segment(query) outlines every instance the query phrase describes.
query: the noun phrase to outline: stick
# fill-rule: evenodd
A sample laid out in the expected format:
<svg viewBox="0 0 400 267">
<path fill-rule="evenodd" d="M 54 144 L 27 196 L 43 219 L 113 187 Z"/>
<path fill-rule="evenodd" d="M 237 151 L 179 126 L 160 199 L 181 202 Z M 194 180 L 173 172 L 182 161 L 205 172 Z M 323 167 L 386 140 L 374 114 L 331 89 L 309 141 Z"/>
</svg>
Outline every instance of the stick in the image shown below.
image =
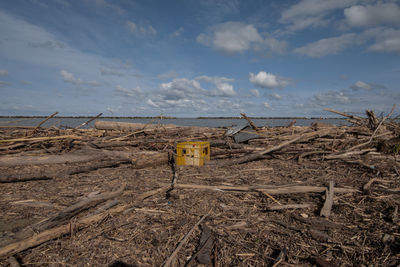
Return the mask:
<svg viewBox="0 0 400 267">
<path fill-rule="evenodd" d="M 27 142 L 44 141 L 61 139 L 69 139 L 67 138 L 75 139 L 81 139 L 82 137 L 75 135 L 65 135 L 61 136 L 45 137 L 26 138 L 20 138 L 12 139 L 0 140 L 0 143 L 13 142 Z"/>
<path fill-rule="evenodd" d="M 171 266 L 173 261 L 174 261 L 177 254 L 187 242 L 190 236 L 198 225 L 211 213 L 211 210 L 201 218 L 190 230 L 182 240 L 170 256 L 166 261 L 163 266 L 166 267 L 167 267 Z"/>
<path fill-rule="evenodd" d="M 302 204 L 294 204 L 280 205 L 276 205 L 268 206 L 267 209 L 271 211 L 281 210 L 288 209 L 298 209 L 309 208 L 313 206 L 313 204 L 311 203 L 306 203 Z"/>
<path fill-rule="evenodd" d="M 256 126 L 251 119 L 247 117 L 245 113 L 240 113 L 240 114 L 244 119 L 248 121 L 249 125 L 256 131 L 259 131 L 260 130 L 259 127 Z"/>
<path fill-rule="evenodd" d="M 325 202 L 322 209 L 321 208 L 320 216 L 323 216 L 327 218 L 330 216 L 331 210 L 333 204 L 334 188 L 334 183 L 333 181 L 329 181 L 329 188 L 326 192 L 326 197 Z"/>
<path fill-rule="evenodd" d="M 326 108 L 324 110 L 334 113 L 341 115 L 345 117 L 347 117 L 351 119 L 364 121 L 365 120 L 367 119 L 358 116 L 350 115 L 346 113 L 337 111 L 332 109 Z"/>
<path fill-rule="evenodd" d="M 104 114 L 102 113 L 101 113 L 96 116 L 92 118 L 78 126 L 73 129 L 78 129 L 86 125 L 87 125 L 92 121 L 98 118 Z"/>
<path fill-rule="evenodd" d="M 53 113 L 53 114 L 49 116 L 38 124 L 36 127 L 35 129 L 34 127 L 33 133 L 37 131 L 38 128 L 40 128 L 40 126 L 44 124 L 44 123 L 58 114 L 58 112 L 57 112 Z"/>
<path fill-rule="evenodd" d="M 18 261 L 17 261 L 15 257 L 11 256 L 8 258 L 8 261 L 10 265 L 10 267 L 21 267 L 21 266 Z"/>
</svg>

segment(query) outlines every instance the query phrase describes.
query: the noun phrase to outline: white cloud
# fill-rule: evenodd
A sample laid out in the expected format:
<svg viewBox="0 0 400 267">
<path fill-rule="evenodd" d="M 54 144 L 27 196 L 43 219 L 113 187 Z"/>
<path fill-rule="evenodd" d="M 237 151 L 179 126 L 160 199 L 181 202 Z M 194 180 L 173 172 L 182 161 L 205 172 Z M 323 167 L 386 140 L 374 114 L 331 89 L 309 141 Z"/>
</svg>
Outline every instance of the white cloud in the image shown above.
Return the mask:
<svg viewBox="0 0 400 267">
<path fill-rule="evenodd" d="M 338 37 L 325 38 L 298 48 L 294 49 L 294 53 L 299 54 L 306 55 L 312 57 L 320 57 L 332 54 L 337 54 L 346 48 L 350 46 L 355 44 L 359 44 L 365 41 L 365 39 L 358 35 L 353 33 L 348 33 L 342 35 Z"/>
<path fill-rule="evenodd" d="M 373 35 L 375 39 L 375 43 L 371 45 L 368 49 L 368 50 L 378 52 L 385 52 L 400 53 L 400 30 L 393 29 L 389 28 L 377 28 L 367 32 L 366 34 L 368 34 L 372 32 L 375 32 L 371 35 Z"/>
<path fill-rule="evenodd" d="M 172 37 L 178 37 L 184 32 L 184 28 L 182 27 L 181 27 L 174 32 L 169 35 Z"/>
<path fill-rule="evenodd" d="M 255 27 L 251 24 L 246 24 L 239 22 L 228 22 L 220 24 L 214 25 L 207 34 L 202 33 L 196 38 L 197 42 L 207 46 L 209 46 L 226 53 L 241 53 L 250 50 L 260 51 L 264 50 L 268 50 L 272 52 L 281 53 L 285 50 L 287 44 L 283 41 L 279 41 L 271 37 L 263 38 Z"/>
<path fill-rule="evenodd" d="M 188 98 L 192 98 L 202 93 L 204 94 L 207 91 L 202 88 L 201 87 L 199 82 L 195 80 L 190 80 L 186 78 L 180 78 L 176 79 L 173 79 L 171 82 L 167 83 L 162 83 L 160 86 L 160 90 L 164 97 L 164 99 L 171 100 L 184 99 Z"/>
<path fill-rule="evenodd" d="M 210 95 L 215 96 L 229 97 L 237 95 L 233 88 L 233 86 L 228 82 L 232 82 L 235 80 L 233 79 L 224 77 L 212 76 L 207 76 L 203 75 L 205 76 L 200 76 L 195 78 L 195 80 L 214 84 L 217 88 L 211 92 L 210 91 Z"/>
<path fill-rule="evenodd" d="M 141 26 L 139 29 L 141 33 L 151 35 L 156 35 L 157 33 L 157 31 L 150 25 L 146 27 L 145 26 Z"/>
<path fill-rule="evenodd" d="M 362 89 L 370 91 L 371 90 L 375 89 L 384 88 L 384 87 L 385 86 L 372 83 L 368 83 L 361 81 L 357 81 L 357 82 L 353 84 L 350 88 L 354 89 L 355 90 Z"/>
<path fill-rule="evenodd" d="M 0 76 L 8 76 L 9 73 L 8 70 L 4 69 L 0 69 Z"/>
<path fill-rule="evenodd" d="M 279 22 L 283 23 L 288 25 L 289 30 L 301 30 L 310 27 L 318 27 L 327 26 L 330 22 L 330 20 L 326 18 L 329 13 L 338 9 L 345 8 L 357 3 L 359 1 L 357 0 L 302 0 L 301 1 L 285 10 L 282 13 Z"/>
<path fill-rule="evenodd" d="M 270 93 L 271 98 L 275 99 L 276 100 L 280 100 L 282 98 L 281 95 L 280 95 L 276 93 L 272 93 L 271 95 Z"/>
<path fill-rule="evenodd" d="M 141 95 L 142 94 L 142 90 L 139 87 L 133 88 L 128 89 L 123 87 L 119 85 L 117 85 L 115 89 L 115 92 L 119 95 L 127 97 L 137 97 Z"/>
<path fill-rule="evenodd" d="M 272 109 L 271 105 L 269 103 L 265 102 L 264 101 L 263 106 L 268 109 Z"/>
<path fill-rule="evenodd" d="M 255 89 L 251 89 L 250 91 L 249 89 L 250 96 L 255 97 L 259 97 L 260 95 L 260 94 L 259 90 Z"/>
<path fill-rule="evenodd" d="M 267 88 L 271 89 L 276 88 L 282 88 L 287 86 L 291 84 L 290 80 L 286 78 L 280 77 L 271 73 L 263 72 L 265 71 L 261 71 L 256 75 L 252 73 L 249 74 L 249 81 L 254 85 L 263 88 Z"/>
<path fill-rule="evenodd" d="M 397 4 L 393 3 L 385 3 L 379 2 L 375 5 L 368 5 L 364 6 L 358 5 L 347 8 L 343 11 L 347 22 L 349 26 L 358 27 L 375 26 L 384 24 L 391 25 L 400 25 L 400 8 Z"/>
<path fill-rule="evenodd" d="M 0 81 L 0 87 L 6 87 L 4 86 L 8 85 L 8 83 L 3 81 Z"/>
<path fill-rule="evenodd" d="M 134 22 L 130 21 L 127 21 L 126 24 L 127 27 L 130 32 L 132 32 L 132 33 L 137 31 L 137 26 Z"/>
<path fill-rule="evenodd" d="M 63 70 L 61 70 L 60 73 L 64 81 L 64 82 L 69 83 L 76 85 L 87 85 L 95 87 L 100 85 L 98 82 L 94 81 L 82 81 L 81 79 L 77 78 L 71 73 L 67 71 Z"/>
<path fill-rule="evenodd" d="M 140 33 L 144 35 L 156 35 L 157 33 L 157 32 L 151 25 L 143 26 L 138 26 L 135 22 L 128 20 L 125 25 L 126 25 L 127 29 L 132 33 Z"/>
<path fill-rule="evenodd" d="M 325 91 L 327 92 L 323 92 L 315 94 L 311 100 L 314 104 L 316 104 L 320 106 L 334 105 L 339 104 L 351 104 L 352 102 L 352 98 L 346 92 L 340 91 Z"/>
</svg>

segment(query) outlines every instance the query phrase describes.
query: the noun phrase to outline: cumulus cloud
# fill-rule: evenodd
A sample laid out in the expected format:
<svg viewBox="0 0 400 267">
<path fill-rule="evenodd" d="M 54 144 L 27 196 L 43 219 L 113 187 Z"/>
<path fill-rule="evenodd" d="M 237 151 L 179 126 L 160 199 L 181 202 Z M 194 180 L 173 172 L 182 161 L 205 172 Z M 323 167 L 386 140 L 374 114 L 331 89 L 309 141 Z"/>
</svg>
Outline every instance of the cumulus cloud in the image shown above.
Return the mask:
<svg viewBox="0 0 400 267">
<path fill-rule="evenodd" d="M 233 88 L 233 86 L 228 82 L 232 82 L 235 80 L 233 79 L 224 77 L 212 76 L 207 76 L 203 75 L 205 76 L 200 76 L 195 78 L 195 80 L 214 84 L 217 88 L 209 93 L 209 94 L 213 96 L 231 97 L 232 96 L 236 95 L 236 93 Z"/>
<path fill-rule="evenodd" d="M 157 33 L 157 32 L 151 25 L 143 26 L 139 26 L 134 22 L 128 20 L 125 25 L 126 25 L 127 29 L 132 33 L 140 33 L 146 35 L 156 35 Z"/>
<path fill-rule="evenodd" d="M 9 73 L 8 70 L 4 69 L 0 69 L 0 76 L 8 76 Z"/>
<path fill-rule="evenodd" d="M 250 50 L 258 51 L 267 50 L 272 52 L 281 53 L 285 50 L 287 45 L 286 42 L 277 40 L 271 37 L 263 38 L 255 27 L 251 24 L 246 24 L 239 22 L 228 22 L 220 24 L 214 25 L 207 34 L 203 33 L 197 36 L 197 42 L 214 48 L 225 53 L 241 53 Z"/>
<path fill-rule="evenodd" d="M 330 23 L 330 19 L 327 18 L 327 15 L 331 12 L 340 9 L 345 8 L 357 3 L 358 0 L 302 0 L 296 4 L 291 6 L 287 9 L 282 12 L 279 22 L 286 24 L 288 24 L 288 29 L 293 31 L 297 30 L 301 30 L 310 27 L 319 27 L 326 26 Z"/>
<path fill-rule="evenodd" d="M 358 81 L 349 87 L 355 90 L 357 90 L 361 89 L 369 91 L 372 90 L 382 88 L 384 88 L 384 86 L 382 85 L 371 83 L 367 83 L 362 81 Z"/>
<path fill-rule="evenodd" d="M 259 97 L 260 95 L 260 94 L 259 90 L 255 89 L 253 89 L 249 90 L 249 92 L 250 96 L 255 97 Z"/>
<path fill-rule="evenodd" d="M 367 6 L 358 5 L 352 6 L 344 10 L 344 14 L 346 19 L 347 24 L 354 27 L 361 27 L 383 25 L 400 25 L 400 8 L 397 4 L 393 3 L 385 3 L 379 2 L 375 5 L 365 5 Z"/>
<path fill-rule="evenodd" d="M 271 89 L 276 88 L 282 88 L 287 86 L 291 84 L 291 82 L 289 79 L 278 76 L 271 73 L 263 72 L 265 71 L 261 71 L 256 75 L 252 73 L 249 74 L 249 81 L 254 85 L 263 88 L 267 88 Z"/>
<path fill-rule="evenodd" d="M 365 41 L 365 39 L 358 35 L 353 33 L 348 33 L 342 35 L 338 37 L 334 37 L 322 39 L 315 42 L 310 43 L 302 47 L 294 49 L 294 53 L 316 58 L 332 54 L 337 54 L 342 51 L 346 48 L 350 46 L 355 44 L 359 44 Z"/>
<path fill-rule="evenodd" d="M 142 89 L 141 91 L 140 87 L 132 88 L 128 89 L 123 87 L 119 85 L 117 85 L 114 91 L 119 95 L 121 96 L 128 97 L 136 97 L 142 94 Z"/>
<path fill-rule="evenodd" d="M 195 96 L 206 92 L 206 90 L 202 88 L 201 87 L 199 82 L 195 80 L 190 80 L 186 78 L 179 78 L 177 79 L 173 79 L 171 82 L 167 83 L 162 83 L 160 86 L 160 91 L 163 95 L 166 100 L 172 100 L 187 99 L 195 97 Z"/>
<path fill-rule="evenodd" d="M 270 97 L 274 99 L 274 100 L 278 100 L 282 99 L 281 95 L 280 95 L 276 93 L 272 93 L 271 95 L 270 93 Z"/>
<path fill-rule="evenodd" d="M 77 78 L 71 73 L 67 71 L 63 70 L 61 70 L 60 73 L 64 81 L 64 82 L 69 83 L 76 85 L 88 85 L 93 87 L 101 85 L 98 82 L 94 81 L 82 81 L 81 79 Z"/>
<path fill-rule="evenodd" d="M 352 103 L 352 99 L 350 95 L 345 92 L 341 91 L 325 91 L 327 92 L 323 92 L 315 94 L 311 99 L 312 103 L 316 104 L 320 106 L 334 105 L 337 104 L 350 104 Z"/>
<path fill-rule="evenodd" d="M 400 30 L 398 30 L 390 28 L 377 28 L 366 32 L 366 36 L 372 33 L 373 38 L 375 38 L 375 43 L 371 45 L 368 49 L 368 50 L 376 52 L 383 52 L 400 53 Z"/>
</svg>

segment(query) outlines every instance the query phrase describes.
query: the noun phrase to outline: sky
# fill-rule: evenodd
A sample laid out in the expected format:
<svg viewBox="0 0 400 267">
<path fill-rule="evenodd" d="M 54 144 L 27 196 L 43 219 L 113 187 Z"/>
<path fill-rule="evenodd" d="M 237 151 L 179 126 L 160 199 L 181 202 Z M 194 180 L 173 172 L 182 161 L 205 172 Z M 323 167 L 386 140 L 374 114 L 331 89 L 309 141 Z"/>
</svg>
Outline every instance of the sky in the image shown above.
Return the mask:
<svg viewBox="0 0 400 267">
<path fill-rule="evenodd" d="M 102 112 L 106 116 L 169 116 L 180 117 L 239 116 L 243 112 L 250 116 L 273 117 L 324 117 L 333 115 L 323 109 L 330 108 L 346 112 L 362 113 L 367 109 L 375 110 L 378 115 L 388 113 L 394 104 L 400 103 L 400 0 L 270 0 L 157 0 L 135 1 L 129 0 L 14 0 L 0 2 L 0 115 L 48 115 L 57 111 L 64 116 L 92 116 Z"/>
</svg>

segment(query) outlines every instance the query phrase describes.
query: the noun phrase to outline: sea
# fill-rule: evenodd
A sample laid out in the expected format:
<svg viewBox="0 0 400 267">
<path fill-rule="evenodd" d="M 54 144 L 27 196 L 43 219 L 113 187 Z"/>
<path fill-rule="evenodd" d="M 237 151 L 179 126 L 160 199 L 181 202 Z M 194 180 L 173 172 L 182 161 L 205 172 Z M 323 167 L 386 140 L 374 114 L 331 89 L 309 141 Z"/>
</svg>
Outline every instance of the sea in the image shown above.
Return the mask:
<svg viewBox="0 0 400 267">
<path fill-rule="evenodd" d="M 99 118 L 95 120 L 99 120 L 137 123 L 172 124 L 183 126 L 190 126 L 213 127 L 213 128 L 222 127 L 243 126 L 247 124 L 246 120 L 239 118 L 157 118 L 111 118 Z M 338 126 L 349 125 L 349 123 L 345 119 L 337 118 L 306 119 L 304 118 L 253 118 L 252 120 L 258 127 L 266 126 L 270 127 L 285 126 L 295 119 L 296 121 L 295 125 L 300 126 L 308 126 L 315 122 L 319 122 Z M 74 128 L 88 121 L 91 118 L 61 117 L 54 117 L 44 123 L 41 127 L 50 127 L 54 126 L 58 128 Z M 0 126 L 36 126 L 46 118 L 41 117 L 0 117 Z M 93 121 L 81 128 L 90 128 L 94 127 L 94 121 Z"/>
</svg>

